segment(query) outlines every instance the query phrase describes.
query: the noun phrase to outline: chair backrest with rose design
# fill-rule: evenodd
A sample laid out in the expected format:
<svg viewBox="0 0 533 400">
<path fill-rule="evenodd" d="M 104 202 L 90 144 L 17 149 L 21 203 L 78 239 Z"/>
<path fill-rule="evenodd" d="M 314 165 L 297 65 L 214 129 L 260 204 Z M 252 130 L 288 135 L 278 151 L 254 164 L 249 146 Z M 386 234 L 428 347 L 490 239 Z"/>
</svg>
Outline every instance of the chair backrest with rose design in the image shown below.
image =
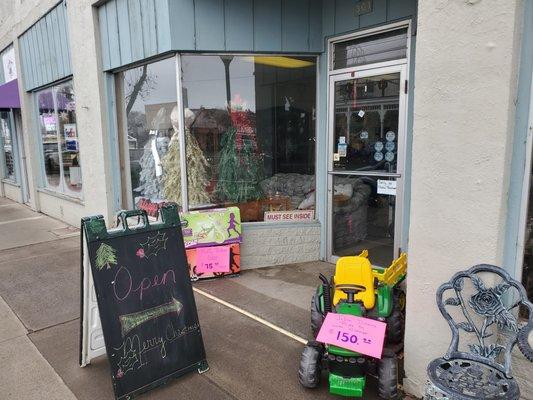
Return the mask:
<svg viewBox="0 0 533 400">
<path fill-rule="evenodd" d="M 452 336 L 451 343 L 445 355 L 432 361 L 427 369 L 429 379 L 425 399 L 447 398 L 460 400 L 483 399 L 519 399 L 520 391 L 511 371 L 511 352 L 516 343 L 526 358 L 533 362 L 533 352 L 528 340 L 533 328 L 533 305 L 528 300 L 524 288 L 503 269 L 492 265 L 481 264 L 455 274 L 450 281 L 440 286 L 436 296 L 438 308 L 451 328 Z M 525 307 L 528 312 L 528 320 L 519 320 L 517 316 L 519 307 Z"/>
</svg>

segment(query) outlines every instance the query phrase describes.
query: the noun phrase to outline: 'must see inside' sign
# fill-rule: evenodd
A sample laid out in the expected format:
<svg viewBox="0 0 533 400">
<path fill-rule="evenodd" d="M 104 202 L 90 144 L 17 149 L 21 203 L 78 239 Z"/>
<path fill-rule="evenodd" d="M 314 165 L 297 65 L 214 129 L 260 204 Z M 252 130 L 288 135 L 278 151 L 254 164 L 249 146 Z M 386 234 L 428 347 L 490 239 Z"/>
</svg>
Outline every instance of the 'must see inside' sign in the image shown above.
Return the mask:
<svg viewBox="0 0 533 400">
<path fill-rule="evenodd" d="M 310 221 L 314 219 L 314 210 L 292 210 L 288 211 L 266 211 L 264 214 L 264 222 L 281 222 L 283 221 L 288 222 L 293 222 Z"/>
</svg>

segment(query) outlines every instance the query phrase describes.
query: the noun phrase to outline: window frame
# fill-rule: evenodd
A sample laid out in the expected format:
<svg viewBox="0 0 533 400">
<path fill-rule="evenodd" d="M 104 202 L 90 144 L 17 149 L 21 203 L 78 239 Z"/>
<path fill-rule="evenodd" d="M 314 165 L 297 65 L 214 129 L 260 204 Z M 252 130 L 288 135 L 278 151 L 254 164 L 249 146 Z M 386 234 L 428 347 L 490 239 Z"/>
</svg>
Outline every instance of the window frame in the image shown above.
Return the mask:
<svg viewBox="0 0 533 400">
<path fill-rule="evenodd" d="M 61 144 L 61 135 L 58 122 L 56 131 L 58 159 L 60 172 L 59 171 L 60 182 L 56 187 L 49 185 L 46 170 L 44 156 L 44 144 L 42 139 L 40 115 L 38 95 L 46 91 L 52 91 L 52 97 L 54 108 L 54 114 L 57 122 L 59 118 L 57 103 L 57 89 L 62 86 L 70 83 L 76 99 L 73 77 L 70 76 L 65 79 L 43 86 L 31 91 L 34 105 L 36 126 L 38 129 L 37 136 L 37 149 L 40 161 L 40 185 L 39 189 L 62 197 L 71 198 L 76 201 L 83 201 L 84 197 L 83 190 L 84 186 L 83 181 L 83 170 L 81 174 L 81 188 L 79 192 L 72 191 L 66 186 L 65 181 L 63 158 L 63 152 Z M 82 165 L 81 158 L 81 152 L 78 148 L 78 155 L 80 166 Z M 78 124 L 77 119 L 77 111 L 75 108 L 76 116 L 76 125 Z M 78 132 L 78 140 L 79 138 L 79 130 Z"/>
<path fill-rule="evenodd" d="M 125 71 L 147 65 L 173 57 L 175 62 L 178 120 L 179 124 L 178 132 L 180 143 L 185 143 L 185 129 L 183 101 L 182 68 L 182 56 L 220 56 L 253 57 L 267 56 L 300 57 L 312 57 L 315 61 L 315 99 L 314 103 L 315 113 L 314 125 L 315 131 L 314 145 L 315 172 L 314 177 L 316 194 L 316 186 L 318 171 L 317 167 L 319 156 L 319 151 L 316 142 L 319 130 L 320 82 L 320 53 L 249 53 L 227 52 L 177 52 L 172 55 L 166 55 L 134 64 L 114 70 L 115 88 L 121 89 L 116 91 L 117 120 L 122 120 L 122 129 L 118 129 L 119 141 L 124 140 L 123 136 L 127 135 L 127 122 L 124 121 L 123 100 L 118 98 L 123 96 L 123 85 L 120 81 Z M 189 207 L 186 152 L 185 146 L 180 146 L 180 160 L 182 207 L 182 212 L 213 208 L 209 206 Z M 291 223 L 278 222 L 272 223 L 263 221 L 243 222 L 244 225 L 270 225 L 274 226 L 287 225 L 293 226 L 315 224 L 319 220 L 317 211 L 318 195 L 315 201 L 314 220 Z M 121 192 L 128 197 L 122 200 L 122 204 L 134 205 L 131 190 L 124 190 L 124 179 L 131 179 L 124 177 L 132 172 L 123 175 L 121 181 Z M 129 158 L 127 146 L 121 146 L 120 156 L 122 164 Z"/>
</svg>

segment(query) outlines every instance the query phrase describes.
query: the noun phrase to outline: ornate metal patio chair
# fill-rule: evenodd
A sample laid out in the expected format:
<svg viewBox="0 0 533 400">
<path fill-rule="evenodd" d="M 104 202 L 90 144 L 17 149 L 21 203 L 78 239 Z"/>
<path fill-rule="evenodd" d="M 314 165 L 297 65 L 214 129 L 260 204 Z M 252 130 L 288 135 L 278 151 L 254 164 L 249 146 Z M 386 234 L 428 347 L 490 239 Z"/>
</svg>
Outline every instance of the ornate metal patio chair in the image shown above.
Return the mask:
<svg viewBox="0 0 533 400">
<path fill-rule="evenodd" d="M 436 298 L 439 309 L 451 328 L 452 334 L 451 343 L 445 355 L 432 361 L 427 368 L 429 380 L 426 387 L 425 399 L 445 399 L 462 400 L 485 399 L 519 399 L 520 393 L 518 386 L 511 373 L 511 351 L 516 343 L 528 361 L 533 361 L 533 351 L 528 340 L 533 328 L 533 304 L 528 301 L 525 288 L 501 268 L 495 266 L 482 264 L 456 274 L 438 289 Z M 528 321 L 519 321 L 517 317 L 519 305 L 528 309 Z M 461 335 L 461 347 L 459 341 Z"/>
</svg>

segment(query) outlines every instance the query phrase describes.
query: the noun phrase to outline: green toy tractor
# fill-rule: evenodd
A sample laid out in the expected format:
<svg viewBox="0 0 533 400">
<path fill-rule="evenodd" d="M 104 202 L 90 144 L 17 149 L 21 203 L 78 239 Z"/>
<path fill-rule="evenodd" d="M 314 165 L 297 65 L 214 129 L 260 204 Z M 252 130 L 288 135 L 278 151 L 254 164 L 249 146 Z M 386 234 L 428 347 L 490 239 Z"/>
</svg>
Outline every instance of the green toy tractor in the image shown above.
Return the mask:
<svg viewBox="0 0 533 400">
<path fill-rule="evenodd" d="M 378 380 L 378 395 L 384 399 L 398 399 L 398 362 L 397 355 L 403 347 L 403 337 L 405 294 L 397 285 L 406 277 L 407 257 L 405 252 L 386 269 L 372 267 L 366 249 L 358 256 L 341 257 L 337 262 L 334 275 L 330 281 L 320 273 L 321 284 L 311 300 L 311 327 L 315 338 L 328 312 L 339 313 L 379 320 L 387 324 L 382 359 L 377 359 L 346 349 L 313 341 L 308 342 L 302 352 L 299 371 L 299 381 L 305 388 L 315 388 L 319 386 L 323 369 L 329 371 L 329 385 L 330 393 L 350 397 L 362 397 L 368 374 L 376 376 Z"/>
</svg>

